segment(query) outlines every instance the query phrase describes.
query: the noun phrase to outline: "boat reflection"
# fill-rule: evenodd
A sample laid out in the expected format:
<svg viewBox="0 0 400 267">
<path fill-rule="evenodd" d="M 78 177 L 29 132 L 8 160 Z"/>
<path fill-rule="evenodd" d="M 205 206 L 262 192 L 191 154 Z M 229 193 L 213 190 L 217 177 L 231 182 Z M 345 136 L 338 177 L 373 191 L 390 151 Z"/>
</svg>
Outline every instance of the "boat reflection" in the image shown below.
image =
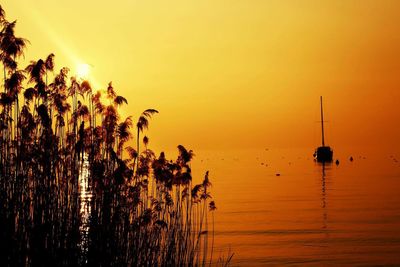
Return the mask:
<svg viewBox="0 0 400 267">
<path fill-rule="evenodd" d="M 326 236 L 329 236 L 328 225 L 328 204 L 327 183 L 327 178 L 329 178 L 330 174 L 331 167 L 331 163 L 327 162 L 323 162 L 319 164 L 321 167 L 321 197 L 322 217 L 322 221 L 323 223 L 322 228 L 327 231 L 325 232 Z"/>
</svg>

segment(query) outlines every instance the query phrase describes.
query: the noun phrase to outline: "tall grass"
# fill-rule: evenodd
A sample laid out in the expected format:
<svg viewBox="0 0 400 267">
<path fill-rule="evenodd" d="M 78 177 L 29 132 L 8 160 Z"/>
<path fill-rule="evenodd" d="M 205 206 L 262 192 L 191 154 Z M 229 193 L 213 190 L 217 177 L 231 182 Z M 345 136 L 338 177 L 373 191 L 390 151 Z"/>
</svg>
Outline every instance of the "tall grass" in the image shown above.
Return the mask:
<svg viewBox="0 0 400 267">
<path fill-rule="evenodd" d="M 208 171 L 200 184 L 193 185 L 190 165 L 194 153 L 182 146 L 178 146 L 179 156 L 175 161 L 168 160 L 163 152 L 158 156 L 148 148 L 148 137 L 139 138 L 149 126 L 149 120 L 159 111 L 147 108 L 140 116 L 136 124 L 131 117 L 121 119 L 118 112 L 120 106 L 128 103 L 124 97 L 117 95 L 111 83 L 102 91 L 94 91 L 89 82 L 69 76 L 69 68 L 63 68 L 54 75 L 54 55 L 50 54 L 46 59 L 33 61 L 24 69 L 19 69 L 18 60 L 23 54 L 27 40 L 15 36 L 15 22 L 6 21 L 4 11 L 0 8 L 0 21 L 1 25 L 0 48 L 4 80 L 0 97 L 0 265 L 6 266 L 203 266 L 218 262 L 212 258 L 214 235 L 209 234 L 209 213 L 215 211 L 215 204 L 211 199 Z M 136 147 L 126 146 L 133 138 L 134 129 L 136 133 Z M 222 266 L 228 262 L 219 262 Z M 208 239 L 212 239 L 211 247 Z"/>
</svg>

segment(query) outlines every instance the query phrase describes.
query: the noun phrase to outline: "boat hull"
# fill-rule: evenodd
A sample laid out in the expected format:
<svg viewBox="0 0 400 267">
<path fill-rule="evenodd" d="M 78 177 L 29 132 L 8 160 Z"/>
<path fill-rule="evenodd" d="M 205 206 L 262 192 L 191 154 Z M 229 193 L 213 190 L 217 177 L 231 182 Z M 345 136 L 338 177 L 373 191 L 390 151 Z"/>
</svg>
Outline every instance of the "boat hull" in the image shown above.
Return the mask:
<svg viewBox="0 0 400 267">
<path fill-rule="evenodd" d="M 333 154 L 333 153 L 332 149 L 328 146 L 322 146 L 317 148 L 314 154 L 315 158 L 317 161 L 318 162 L 332 162 Z"/>
</svg>

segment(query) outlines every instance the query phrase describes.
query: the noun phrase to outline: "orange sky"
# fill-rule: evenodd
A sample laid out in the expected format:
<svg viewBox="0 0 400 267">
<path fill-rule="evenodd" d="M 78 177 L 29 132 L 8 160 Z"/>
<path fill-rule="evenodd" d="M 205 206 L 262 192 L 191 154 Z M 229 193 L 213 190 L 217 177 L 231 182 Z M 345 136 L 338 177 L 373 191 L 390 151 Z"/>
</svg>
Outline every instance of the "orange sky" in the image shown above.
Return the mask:
<svg viewBox="0 0 400 267">
<path fill-rule="evenodd" d="M 386 148 L 394 144 L 399 150 L 400 122 L 400 1 L 350 1 L 294 1 L 237 0 L 225 1 L 213 0 L 191 1 L 137 1 L 129 0 L 99 1 L 3 0 L 1 4 L 6 11 L 8 20 L 18 19 L 17 34 L 30 40 L 25 60 L 43 58 L 55 52 L 57 67 L 68 66 L 74 70 L 77 62 L 84 62 L 91 65 L 91 79 L 96 85 L 104 87 L 111 79 L 117 91 L 128 99 L 129 105 L 124 114 L 137 116 L 145 108 L 157 108 L 160 112 L 151 123 L 150 141 L 155 150 L 170 150 L 180 143 L 195 150 L 208 149 L 283 147 L 314 147 L 319 144 L 319 96 L 324 95 L 326 103 L 327 142 L 337 149 L 347 146 L 377 146 Z"/>
</svg>

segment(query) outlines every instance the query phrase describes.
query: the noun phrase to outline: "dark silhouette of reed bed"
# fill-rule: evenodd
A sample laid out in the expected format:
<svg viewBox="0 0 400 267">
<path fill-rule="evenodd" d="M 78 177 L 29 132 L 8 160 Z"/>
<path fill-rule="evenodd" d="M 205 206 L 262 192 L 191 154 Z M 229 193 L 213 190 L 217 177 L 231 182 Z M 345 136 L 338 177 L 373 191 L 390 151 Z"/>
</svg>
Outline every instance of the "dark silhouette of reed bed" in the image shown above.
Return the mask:
<svg viewBox="0 0 400 267">
<path fill-rule="evenodd" d="M 150 118 L 159 112 L 154 109 L 145 110 L 135 124 L 131 117 L 122 120 L 118 113 L 119 107 L 128 103 L 124 97 L 118 95 L 110 82 L 106 90 L 95 92 L 88 81 L 68 76 L 69 68 L 63 68 L 54 75 L 54 55 L 50 54 L 46 59 L 33 61 L 24 69 L 19 69 L 18 60 L 23 54 L 27 40 L 15 36 L 15 22 L 6 21 L 4 10 L 0 7 L 1 34 L 0 39 L 0 59 L 3 65 L 3 88 L 0 97 L 0 266 L 204 266 L 210 264 L 225 265 L 231 261 L 213 258 L 213 216 L 209 217 L 216 208 L 210 196 L 210 183 L 207 172 L 202 183 L 193 185 L 190 164 L 194 154 L 180 145 L 178 158 L 173 161 L 167 160 L 163 152 L 158 156 L 148 148 L 149 139 L 145 136 L 141 138 L 148 127 Z M 133 131 L 136 135 L 136 147 L 126 146 L 127 142 L 133 138 Z"/>
</svg>

